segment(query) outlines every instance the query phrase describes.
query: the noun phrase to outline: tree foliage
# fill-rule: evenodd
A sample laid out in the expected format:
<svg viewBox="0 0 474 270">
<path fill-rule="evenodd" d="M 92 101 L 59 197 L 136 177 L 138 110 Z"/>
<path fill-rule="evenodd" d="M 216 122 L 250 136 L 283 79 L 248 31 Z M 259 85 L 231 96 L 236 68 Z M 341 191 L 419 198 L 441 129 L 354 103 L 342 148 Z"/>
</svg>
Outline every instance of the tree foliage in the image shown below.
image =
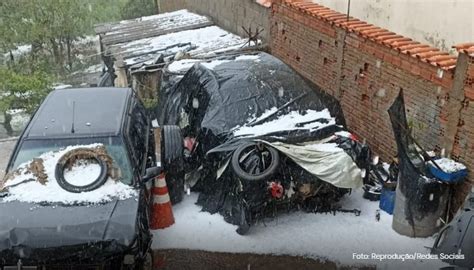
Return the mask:
<svg viewBox="0 0 474 270">
<path fill-rule="evenodd" d="M 18 73 L 10 69 L 0 68 L 0 93 L 1 97 L 0 102 L 0 111 L 15 109 L 21 109 L 30 113 L 35 110 L 38 103 L 47 95 L 50 90 L 50 81 L 48 75 L 41 72 L 27 75 Z"/>
<path fill-rule="evenodd" d="M 122 9 L 121 11 L 121 15 L 122 19 L 130 19 L 156 14 L 157 9 L 156 4 L 156 0 L 129 0 Z"/>
<path fill-rule="evenodd" d="M 17 72 L 12 69 L 4 68 L 0 68 L 0 113 L 3 114 L 5 121 L 4 125 L 7 131 L 11 136 L 12 130 L 10 125 L 11 117 L 8 113 L 12 110 L 21 110 L 27 113 L 32 113 L 48 93 L 51 89 L 50 79 L 48 75 L 41 72 L 30 74 L 22 74 Z"/>
<path fill-rule="evenodd" d="M 94 24 L 106 21 L 112 21 L 120 18 L 120 12 L 125 4 L 125 0 L 83 0 L 79 1 L 75 0 L 0 0 L 0 50 L 6 53 L 8 53 L 19 45 L 27 44 L 32 45 L 32 49 L 31 53 L 34 58 L 40 54 L 49 54 L 53 59 L 55 64 L 61 69 L 72 65 L 72 50 L 74 45 L 74 41 L 81 37 L 93 34 L 93 28 Z"/>
<path fill-rule="evenodd" d="M 93 26 L 97 23 L 115 21 L 121 19 L 155 14 L 155 0 L 14 0 L 0 0 L 0 60 L 3 56 L 4 64 L 0 61 L 0 114 L 4 114 L 6 121 L 10 119 L 7 112 L 13 109 L 21 109 L 27 112 L 32 112 L 49 91 L 52 79 L 73 72 L 73 63 L 79 59 L 75 54 L 75 46 L 80 38 L 94 34 Z M 16 54 L 12 52 L 21 45 L 30 46 L 29 53 L 21 54 Z M 80 67 L 83 63 L 79 63 L 76 68 Z"/>
</svg>

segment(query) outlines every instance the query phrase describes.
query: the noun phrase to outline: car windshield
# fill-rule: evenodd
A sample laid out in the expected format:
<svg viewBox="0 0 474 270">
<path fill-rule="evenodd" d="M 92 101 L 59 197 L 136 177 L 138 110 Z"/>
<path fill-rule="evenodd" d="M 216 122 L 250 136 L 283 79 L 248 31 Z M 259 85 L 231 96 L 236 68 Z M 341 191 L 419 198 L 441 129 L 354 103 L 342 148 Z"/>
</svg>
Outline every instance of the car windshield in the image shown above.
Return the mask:
<svg viewBox="0 0 474 270">
<path fill-rule="evenodd" d="M 47 152 L 59 150 L 69 146 L 82 145 L 87 145 L 96 143 L 100 143 L 105 146 L 107 151 L 112 158 L 115 164 L 114 165 L 121 169 L 122 175 L 120 181 L 126 184 L 132 184 L 132 172 L 128 158 L 126 149 L 122 139 L 116 136 L 110 136 L 106 137 L 80 138 L 54 139 L 42 139 L 26 140 L 22 142 L 17 155 L 13 163 L 12 169 L 16 169 L 22 164 L 31 160 Z"/>
</svg>

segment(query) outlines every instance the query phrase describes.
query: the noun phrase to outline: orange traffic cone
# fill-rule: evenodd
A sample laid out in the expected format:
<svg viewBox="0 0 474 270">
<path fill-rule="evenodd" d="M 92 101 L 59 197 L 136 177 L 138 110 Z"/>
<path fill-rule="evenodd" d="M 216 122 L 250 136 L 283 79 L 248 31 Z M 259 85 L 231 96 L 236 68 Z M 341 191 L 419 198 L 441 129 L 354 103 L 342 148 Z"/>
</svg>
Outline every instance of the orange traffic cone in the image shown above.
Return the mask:
<svg viewBox="0 0 474 270">
<path fill-rule="evenodd" d="M 172 207 L 169 196 L 164 173 L 161 173 L 155 181 L 155 185 L 152 189 L 153 199 L 153 209 L 150 227 L 153 230 L 166 228 L 174 224 L 174 217 L 172 211 Z"/>
</svg>

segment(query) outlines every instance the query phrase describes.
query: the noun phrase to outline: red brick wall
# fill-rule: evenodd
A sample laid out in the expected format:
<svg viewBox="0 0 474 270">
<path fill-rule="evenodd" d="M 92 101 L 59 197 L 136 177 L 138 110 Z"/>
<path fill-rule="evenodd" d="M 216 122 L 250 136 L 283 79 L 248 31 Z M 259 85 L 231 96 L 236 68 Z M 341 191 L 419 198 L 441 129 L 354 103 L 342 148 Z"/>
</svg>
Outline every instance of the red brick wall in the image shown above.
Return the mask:
<svg viewBox="0 0 474 270">
<path fill-rule="evenodd" d="M 345 115 L 349 129 L 360 137 L 365 138 L 373 150 L 387 160 L 396 154 L 396 148 L 389 117 L 387 111 L 401 88 L 404 92 L 408 118 L 417 140 L 428 150 L 440 150 L 444 147 L 448 116 L 451 112 L 448 107 L 453 84 L 456 57 L 392 33 L 387 30 L 372 26 L 351 17 L 348 24 L 344 15 L 315 4 L 292 0 L 278 0 L 273 3 L 271 18 L 270 46 L 272 53 L 294 68 L 299 73 L 321 87 L 325 91 L 339 99 Z M 470 79 L 466 79 L 466 99 L 472 103 L 460 111 L 464 124 L 458 128 L 456 139 L 458 146 L 453 148 L 453 156 L 468 165 L 473 180 L 474 162 L 474 94 L 471 77 L 471 88 L 467 87 Z M 472 62 L 467 72 L 472 75 Z"/>
<path fill-rule="evenodd" d="M 453 156 L 466 163 L 472 164 L 474 160 L 474 56 L 468 58 L 468 65 L 464 82 L 464 100 L 461 101 L 463 105 L 462 109 L 461 109 L 457 132 L 454 143 L 453 152 Z"/>
<path fill-rule="evenodd" d="M 464 98 L 461 102 L 463 106 L 460 111 L 460 115 L 457 127 L 457 131 L 454 140 L 454 144 L 452 154 L 454 158 L 465 164 L 467 164 L 471 172 L 470 173 L 471 184 L 473 183 L 474 177 L 473 178 L 474 166 L 474 54 L 470 57 L 459 57 L 463 59 L 467 59 L 468 63 L 463 84 L 464 86 L 463 93 L 464 91 Z M 464 183 L 457 188 L 460 194 L 458 197 L 462 198 L 469 190 L 470 186 L 468 183 Z M 473 46 L 471 50 L 474 50 L 474 44 Z"/>
</svg>

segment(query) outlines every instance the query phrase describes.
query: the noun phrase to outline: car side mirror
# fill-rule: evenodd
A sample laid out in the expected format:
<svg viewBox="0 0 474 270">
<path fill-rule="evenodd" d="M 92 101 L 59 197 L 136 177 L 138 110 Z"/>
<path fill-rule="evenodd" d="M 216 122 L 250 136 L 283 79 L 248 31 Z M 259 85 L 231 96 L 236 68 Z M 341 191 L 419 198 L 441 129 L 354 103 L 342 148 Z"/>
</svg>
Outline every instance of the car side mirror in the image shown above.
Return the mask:
<svg viewBox="0 0 474 270">
<path fill-rule="evenodd" d="M 162 171 L 162 168 L 159 166 L 155 167 L 147 168 L 145 174 L 142 178 L 142 183 L 145 183 L 154 178 L 158 176 L 159 176 Z"/>
</svg>

